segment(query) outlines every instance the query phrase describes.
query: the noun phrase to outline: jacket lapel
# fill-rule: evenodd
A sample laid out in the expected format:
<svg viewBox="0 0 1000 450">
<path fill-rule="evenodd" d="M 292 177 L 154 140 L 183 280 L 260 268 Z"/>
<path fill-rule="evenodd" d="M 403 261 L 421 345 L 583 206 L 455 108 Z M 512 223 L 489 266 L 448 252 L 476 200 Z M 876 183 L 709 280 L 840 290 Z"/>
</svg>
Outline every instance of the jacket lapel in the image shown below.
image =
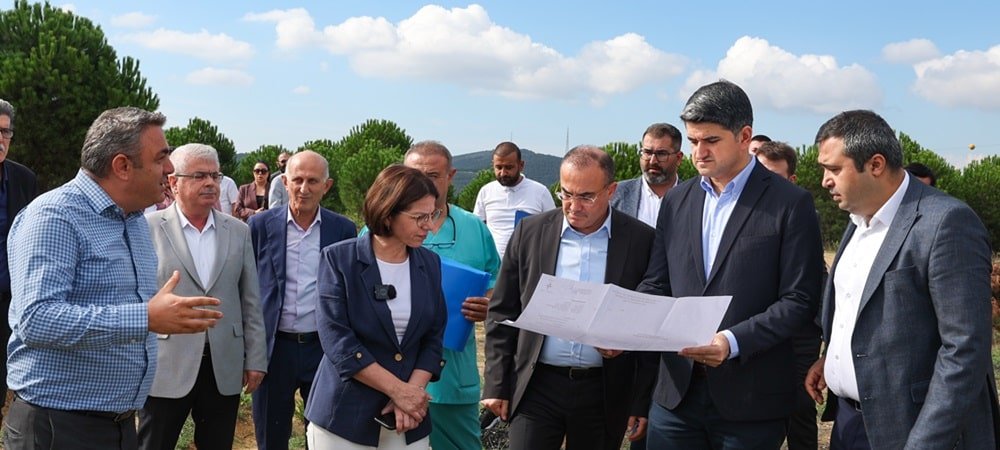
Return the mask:
<svg viewBox="0 0 1000 450">
<path fill-rule="evenodd" d="M 541 235 L 546 237 L 542 242 L 541 248 L 537 250 L 541 252 L 540 258 L 541 266 L 543 273 L 554 275 L 556 270 L 556 266 L 561 240 L 561 234 L 563 214 L 553 214 L 543 226 L 541 230 Z"/>
<path fill-rule="evenodd" d="M 706 289 L 723 265 L 739 233 L 749 217 L 755 205 L 766 190 L 769 184 L 770 173 L 760 164 L 755 164 L 744 188 L 736 203 L 724 230 L 715 259 L 705 285 Z M 703 266 L 701 259 L 698 263 Z"/>
<path fill-rule="evenodd" d="M 419 299 L 425 299 L 429 296 L 425 294 L 433 292 L 428 280 L 428 276 L 426 268 L 422 259 L 417 257 L 416 251 L 409 249 L 409 262 L 411 289 L 411 312 L 403 340 L 400 344 L 402 348 L 413 336 L 418 335 L 418 330 L 425 315 L 424 310 L 429 307 L 429 302 L 425 301 L 416 301 Z"/>
<path fill-rule="evenodd" d="M 824 333 L 825 341 L 829 343 L 833 316 L 835 309 L 835 300 L 834 277 L 839 261 L 846 246 L 852 237 L 856 227 L 853 222 L 849 222 L 842 237 L 837 251 L 828 274 L 824 291 L 823 297 L 821 325 Z"/>
<path fill-rule="evenodd" d="M 367 233 L 358 239 L 355 244 L 359 263 L 365 267 L 361 270 L 362 287 L 366 290 L 363 294 L 373 308 L 379 323 L 392 341 L 400 350 L 400 343 L 397 337 L 388 306 L 386 300 L 375 300 L 373 288 L 382 283 L 378 268 L 377 262 L 374 255 L 371 241 L 372 237 L 371 233 Z"/>
<path fill-rule="evenodd" d="M 277 292 L 279 299 L 279 309 L 283 304 L 285 292 L 285 284 L 287 236 L 287 213 L 274 213 L 269 218 L 266 226 L 267 234 L 267 245 L 271 248 L 270 257 L 272 260 L 272 265 L 275 269 L 275 273 L 272 275 L 277 282 Z M 284 208 L 280 211 L 286 211 Z"/>
<path fill-rule="evenodd" d="M 215 225 L 215 236 L 216 246 L 214 266 L 209 274 L 211 274 L 206 286 L 205 293 L 209 292 L 219 278 L 222 272 L 229 255 L 229 249 L 231 242 L 231 236 L 228 222 L 224 220 L 220 220 L 223 215 L 217 214 L 214 209 L 212 212 Z"/>
<path fill-rule="evenodd" d="M 858 309 L 859 316 L 881 282 L 885 273 L 896 256 L 915 222 L 919 217 L 918 204 L 922 193 L 920 189 L 924 186 L 918 181 L 914 183 L 912 179 L 909 186 L 893 219 L 883 242 L 877 254 L 867 278 Z"/>
<path fill-rule="evenodd" d="M 707 276 L 704 269 L 704 254 L 702 246 L 703 220 L 704 201 L 707 194 L 701 188 L 698 180 L 694 180 L 687 187 L 688 192 L 686 194 L 691 198 L 686 203 L 686 210 L 684 213 L 688 222 L 687 227 L 691 239 L 688 239 L 690 247 L 689 253 L 692 258 L 691 264 L 695 269 L 703 290 L 707 285 L 706 280 Z"/>
<path fill-rule="evenodd" d="M 159 225 L 163 231 L 171 247 L 181 263 L 188 275 L 203 292 L 207 292 L 199 276 L 182 230 L 177 207 L 171 206 L 162 217 L 162 221 Z"/>
<path fill-rule="evenodd" d="M 629 233 L 621 214 L 612 208 L 611 211 L 611 228 L 612 234 L 609 240 L 604 282 L 606 283 L 619 284 L 627 261 L 630 237 Z"/>
</svg>

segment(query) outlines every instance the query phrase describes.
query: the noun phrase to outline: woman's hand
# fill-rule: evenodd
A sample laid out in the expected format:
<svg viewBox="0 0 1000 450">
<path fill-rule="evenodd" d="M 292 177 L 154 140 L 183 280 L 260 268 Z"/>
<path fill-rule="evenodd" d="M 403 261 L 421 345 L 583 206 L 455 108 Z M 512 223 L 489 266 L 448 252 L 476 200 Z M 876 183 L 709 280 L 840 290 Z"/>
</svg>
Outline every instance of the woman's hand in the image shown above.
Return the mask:
<svg viewBox="0 0 1000 450">
<path fill-rule="evenodd" d="M 427 414 L 427 410 L 431 397 L 422 386 L 414 384 L 401 382 L 395 390 L 390 394 L 391 404 L 407 415 L 416 420 L 417 424 L 425 418 Z M 397 412 L 397 420 L 400 419 Z"/>
</svg>

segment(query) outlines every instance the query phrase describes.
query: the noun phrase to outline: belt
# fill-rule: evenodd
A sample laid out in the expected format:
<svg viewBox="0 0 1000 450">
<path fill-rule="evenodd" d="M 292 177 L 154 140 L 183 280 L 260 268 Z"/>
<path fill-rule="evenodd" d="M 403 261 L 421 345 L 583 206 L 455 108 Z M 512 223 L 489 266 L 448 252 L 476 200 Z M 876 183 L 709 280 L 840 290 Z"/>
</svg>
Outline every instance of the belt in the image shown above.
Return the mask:
<svg viewBox="0 0 1000 450">
<path fill-rule="evenodd" d="M 276 333 L 276 337 L 282 339 L 294 341 L 301 344 L 306 343 L 312 342 L 318 340 L 318 332 L 295 333 L 280 331 L 279 329 Z"/>
<path fill-rule="evenodd" d="M 843 397 L 839 398 L 844 401 L 846 404 L 850 406 L 858 412 L 861 413 L 862 411 L 862 407 L 861 403 L 852 399 L 848 398 L 841 398 Z"/>
<path fill-rule="evenodd" d="M 128 410 L 120 413 L 101 411 L 77 410 L 56 410 L 90 417 L 109 419 L 115 423 L 120 423 L 132 419 L 136 414 L 137 410 Z M 44 409 L 55 409 L 38 406 L 24 400 L 17 395 L 15 395 L 15 400 L 23 403 L 33 408 Z"/>
<path fill-rule="evenodd" d="M 537 363 L 536 368 L 561 375 L 570 379 L 571 380 L 579 380 L 602 376 L 603 372 L 603 367 L 597 367 L 585 368 L 575 367 L 555 366 L 543 363 Z"/>
</svg>

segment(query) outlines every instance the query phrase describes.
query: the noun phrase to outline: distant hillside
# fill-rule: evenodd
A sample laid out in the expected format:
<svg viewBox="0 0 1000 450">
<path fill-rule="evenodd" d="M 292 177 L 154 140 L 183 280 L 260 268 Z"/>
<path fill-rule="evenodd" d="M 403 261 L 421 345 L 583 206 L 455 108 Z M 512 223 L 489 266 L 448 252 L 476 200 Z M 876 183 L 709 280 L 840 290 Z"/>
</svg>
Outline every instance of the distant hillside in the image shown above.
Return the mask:
<svg viewBox="0 0 1000 450">
<path fill-rule="evenodd" d="M 522 158 L 525 162 L 525 175 L 530 178 L 541 183 L 546 186 L 550 186 L 558 181 L 558 174 L 561 157 L 536 153 L 522 148 Z M 457 171 L 453 183 L 456 193 L 461 191 L 471 180 L 478 171 L 490 168 L 492 163 L 491 158 L 492 150 L 453 156 L 453 164 Z"/>
</svg>

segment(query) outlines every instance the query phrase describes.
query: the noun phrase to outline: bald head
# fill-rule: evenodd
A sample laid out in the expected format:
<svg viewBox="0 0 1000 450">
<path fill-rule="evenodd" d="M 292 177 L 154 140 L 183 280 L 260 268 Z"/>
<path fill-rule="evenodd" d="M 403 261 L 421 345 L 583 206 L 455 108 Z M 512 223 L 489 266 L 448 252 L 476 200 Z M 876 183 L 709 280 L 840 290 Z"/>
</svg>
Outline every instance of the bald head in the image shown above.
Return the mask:
<svg viewBox="0 0 1000 450">
<path fill-rule="evenodd" d="M 314 167 L 323 176 L 322 181 L 325 181 L 329 176 L 329 165 L 327 160 L 323 156 L 316 152 L 311 150 L 303 150 L 292 155 L 287 162 L 286 172 L 291 173 L 293 167 L 298 166 L 305 166 Z"/>
</svg>

